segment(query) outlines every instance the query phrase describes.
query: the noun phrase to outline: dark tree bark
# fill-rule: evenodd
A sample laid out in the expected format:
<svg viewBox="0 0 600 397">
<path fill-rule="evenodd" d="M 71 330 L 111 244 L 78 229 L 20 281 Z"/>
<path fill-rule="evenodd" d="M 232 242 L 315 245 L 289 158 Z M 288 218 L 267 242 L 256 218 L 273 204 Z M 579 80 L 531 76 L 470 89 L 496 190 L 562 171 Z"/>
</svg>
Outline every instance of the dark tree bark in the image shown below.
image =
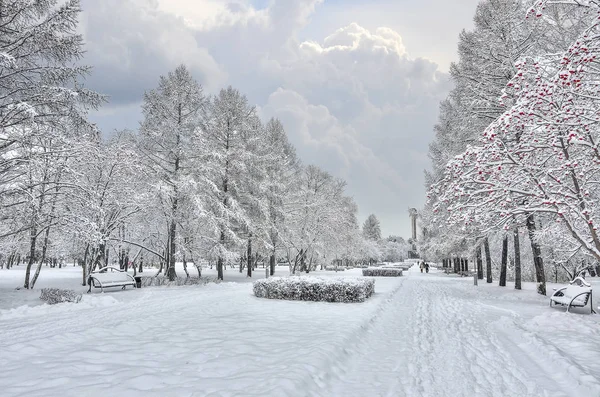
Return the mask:
<svg viewBox="0 0 600 397">
<path fill-rule="evenodd" d="M 486 281 L 487 283 L 491 283 L 493 282 L 492 277 L 492 265 L 490 251 L 488 238 L 486 237 L 485 236 L 484 243 L 484 248 L 486 260 L 486 273 L 487 278 Z"/>
<path fill-rule="evenodd" d="M 502 249 L 501 268 L 500 275 L 499 286 L 506 286 L 507 267 L 508 245 L 508 235 L 505 235 L 503 239 L 502 245 Z"/>
<path fill-rule="evenodd" d="M 169 243 L 169 262 L 167 271 L 167 275 L 170 281 L 174 281 L 177 277 L 175 268 L 176 252 L 176 223 L 174 219 L 172 219 L 170 224 Z M 173 204 L 172 208 L 173 214 L 176 214 L 178 203 L 176 196 L 173 200 Z"/>
<path fill-rule="evenodd" d="M 513 234 L 514 240 L 515 268 L 515 289 L 521 290 L 521 261 L 520 246 L 519 233 L 518 228 L 515 228 Z"/>
<path fill-rule="evenodd" d="M 223 260 L 222 256 L 219 255 L 217 262 L 217 276 L 218 280 L 223 280 Z M 220 242 L 223 247 L 225 240 L 225 235 L 224 231 L 222 231 L 220 237 Z"/>
<path fill-rule="evenodd" d="M 251 234 L 248 239 L 247 246 L 247 277 L 252 277 L 253 264 L 252 261 L 252 247 Z"/>
<path fill-rule="evenodd" d="M 275 272 L 276 260 L 275 254 L 272 254 L 270 257 L 269 264 L 270 262 L 270 275 L 273 276 Z"/>
<path fill-rule="evenodd" d="M 541 255 L 541 249 L 539 244 L 535 240 L 535 236 L 536 228 L 535 219 L 533 214 L 529 214 L 526 221 L 533 254 L 535 270 L 536 274 L 537 290 L 539 294 L 546 295 L 546 283 L 544 267 L 543 263 L 543 259 Z"/>
<path fill-rule="evenodd" d="M 477 278 L 481 280 L 483 279 L 483 269 L 482 252 L 481 245 L 478 245 L 476 251 L 477 272 Z"/>
<path fill-rule="evenodd" d="M 184 271 L 186 275 L 186 278 L 188 278 L 190 277 L 189 273 L 187 269 L 187 262 L 185 254 L 183 254 L 183 259 L 182 257 Z"/>
<path fill-rule="evenodd" d="M 86 248 L 84 254 L 82 269 L 82 275 L 83 279 L 82 281 L 82 285 L 85 286 L 87 285 L 87 278 L 88 258 L 90 245 L 88 244 L 87 243 Z"/>
<path fill-rule="evenodd" d="M 31 268 L 35 260 L 35 255 L 37 236 L 37 231 L 35 226 L 33 226 L 30 231 L 30 246 L 29 259 L 27 265 L 24 284 L 24 289 L 29 289 L 29 283 Z"/>
<path fill-rule="evenodd" d="M 41 270 L 42 264 L 45 261 L 46 257 L 49 238 L 50 227 L 48 226 L 45 231 L 43 244 L 42 251 L 42 255 L 41 259 L 38 263 L 35 273 L 31 282 L 30 288 L 33 289 L 38 278 Z"/>
</svg>

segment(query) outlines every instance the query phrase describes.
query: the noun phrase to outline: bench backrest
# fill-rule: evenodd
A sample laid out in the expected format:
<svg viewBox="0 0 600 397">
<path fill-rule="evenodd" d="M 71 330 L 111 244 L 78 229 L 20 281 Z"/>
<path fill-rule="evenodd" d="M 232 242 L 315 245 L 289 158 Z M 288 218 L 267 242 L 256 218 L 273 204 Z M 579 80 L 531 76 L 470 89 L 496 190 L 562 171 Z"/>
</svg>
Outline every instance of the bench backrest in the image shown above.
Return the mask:
<svg viewBox="0 0 600 397">
<path fill-rule="evenodd" d="M 99 280 L 103 283 L 126 282 L 135 282 L 134 278 L 126 272 L 116 268 L 111 267 L 107 267 L 91 273 L 90 276 Z M 102 271 L 106 269 L 108 271 Z M 109 271 L 112 269 L 114 271 Z"/>
<path fill-rule="evenodd" d="M 566 298 L 571 299 L 575 298 L 578 294 L 576 301 L 578 301 L 583 305 L 587 304 L 590 294 L 592 291 L 592 287 L 582 287 L 575 285 L 570 285 L 560 291 Z M 579 295 L 579 294 L 585 293 L 585 295 Z"/>
</svg>

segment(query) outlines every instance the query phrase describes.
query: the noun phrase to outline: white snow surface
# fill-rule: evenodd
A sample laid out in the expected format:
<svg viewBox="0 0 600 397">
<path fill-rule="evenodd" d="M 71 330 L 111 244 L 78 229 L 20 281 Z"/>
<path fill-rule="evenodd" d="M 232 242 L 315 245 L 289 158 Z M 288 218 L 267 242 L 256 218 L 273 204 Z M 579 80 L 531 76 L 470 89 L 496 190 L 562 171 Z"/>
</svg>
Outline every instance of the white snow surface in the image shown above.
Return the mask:
<svg viewBox="0 0 600 397">
<path fill-rule="evenodd" d="M 376 277 L 375 294 L 363 303 L 328 303 L 260 299 L 253 296 L 251 281 L 265 276 L 260 268 L 251 280 L 234 270 L 226 270 L 224 283 L 203 285 L 98 291 L 85 295 L 80 303 L 44 304 L 38 299 L 42 287 L 70 288 L 82 293 L 80 268 L 43 269 L 35 291 L 14 290 L 22 283 L 24 266 L 0 271 L 0 396 L 387 396 L 558 396 L 589 397 L 600 396 L 600 316 L 578 308 L 568 315 L 563 308 L 549 308 L 549 298 L 536 295 L 534 283 L 525 283 L 522 291 L 483 282 L 474 287 L 472 279 L 449 276 L 432 270 L 426 275 L 414 267 L 399 278 Z M 594 288 L 594 307 L 599 306 L 600 278 L 589 278 Z M 360 277 L 361 268 L 343 272 L 343 276 Z M 340 273 L 321 271 L 315 273 L 322 277 L 341 277 Z M 277 274 L 285 275 L 286 267 L 277 267 Z M 213 271 L 205 269 L 204 274 L 213 275 Z"/>
</svg>

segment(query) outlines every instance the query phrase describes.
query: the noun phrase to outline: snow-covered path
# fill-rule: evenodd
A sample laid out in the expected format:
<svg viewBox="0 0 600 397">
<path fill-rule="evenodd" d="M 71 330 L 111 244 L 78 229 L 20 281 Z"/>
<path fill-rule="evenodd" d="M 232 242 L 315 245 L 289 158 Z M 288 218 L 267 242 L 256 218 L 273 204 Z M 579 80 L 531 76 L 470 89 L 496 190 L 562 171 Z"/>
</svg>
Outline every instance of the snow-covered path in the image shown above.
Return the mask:
<svg viewBox="0 0 600 397">
<path fill-rule="evenodd" d="M 600 316 L 569 314 L 548 307 L 548 298 L 535 295 L 533 283 L 522 291 L 483 284 L 475 288 L 470 279 L 411 271 L 401 278 L 377 278 L 375 295 L 362 304 L 343 304 L 280 301 L 254 298 L 249 280 L 237 275 L 238 282 L 187 287 L 152 288 L 85 295 L 80 304 L 34 305 L 35 291 L 17 291 L 0 278 L 0 304 L 4 296 L 27 304 L 0 311 L 0 396 L 7 396 L 203 396 L 278 396 L 311 397 L 413 396 L 417 397 L 522 396 L 600 397 Z M 65 287 L 79 288 L 76 269 L 57 270 Z M 342 276 L 360 276 L 360 269 L 343 272 Z M 320 272 L 324 277 L 337 276 L 332 272 Z M 235 280 L 235 272 L 227 275 Z"/>
<path fill-rule="evenodd" d="M 357 348 L 343 362 L 339 362 L 327 387 L 318 394 L 322 396 L 506 396 L 600 396 L 600 373 L 591 374 L 550 342 L 518 325 L 522 320 L 517 311 L 482 299 L 481 295 L 474 296 L 473 289 L 464 288 L 467 280 L 462 281 L 432 274 L 422 274 L 412 271 L 403 280 L 402 287 L 396 290 L 387 300 L 385 309 L 357 344 Z M 562 321 L 579 321 L 575 316 L 561 313 Z M 582 358 L 591 353 L 583 351 Z"/>
</svg>

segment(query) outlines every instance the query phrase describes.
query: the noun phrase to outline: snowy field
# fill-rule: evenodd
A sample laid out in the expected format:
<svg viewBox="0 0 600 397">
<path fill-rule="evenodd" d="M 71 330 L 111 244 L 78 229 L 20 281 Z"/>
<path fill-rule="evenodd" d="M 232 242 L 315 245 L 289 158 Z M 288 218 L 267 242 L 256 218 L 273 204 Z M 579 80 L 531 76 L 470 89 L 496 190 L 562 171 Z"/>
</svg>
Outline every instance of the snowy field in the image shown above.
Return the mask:
<svg viewBox="0 0 600 397">
<path fill-rule="evenodd" d="M 376 294 L 365 303 L 346 304 L 276 301 L 253 297 L 251 280 L 234 270 L 226 270 L 225 283 L 200 286 L 165 287 L 119 290 L 85 295 L 79 304 L 67 303 L 51 306 L 39 302 L 39 291 L 14 290 L 22 284 L 24 266 L 0 272 L 0 396 L 12 396 L 435 396 L 600 396 L 600 316 L 564 313 L 564 309 L 549 307 L 548 298 L 535 295 L 534 285 L 525 283 L 523 291 L 483 284 L 475 287 L 471 279 L 435 273 L 422 274 L 413 268 L 400 278 L 376 278 Z M 85 290 L 80 284 L 80 269 L 69 267 L 61 269 L 43 269 L 38 285 Z M 599 306 L 600 282 L 594 282 L 594 307 Z M 360 276 L 360 269 L 341 272 L 337 276 Z M 257 269 L 255 279 L 264 276 L 264 269 Z M 334 272 L 321 271 L 316 274 L 336 276 Z M 279 276 L 286 273 L 286 267 L 278 267 Z M 215 275 L 207 269 L 203 275 Z"/>
</svg>

